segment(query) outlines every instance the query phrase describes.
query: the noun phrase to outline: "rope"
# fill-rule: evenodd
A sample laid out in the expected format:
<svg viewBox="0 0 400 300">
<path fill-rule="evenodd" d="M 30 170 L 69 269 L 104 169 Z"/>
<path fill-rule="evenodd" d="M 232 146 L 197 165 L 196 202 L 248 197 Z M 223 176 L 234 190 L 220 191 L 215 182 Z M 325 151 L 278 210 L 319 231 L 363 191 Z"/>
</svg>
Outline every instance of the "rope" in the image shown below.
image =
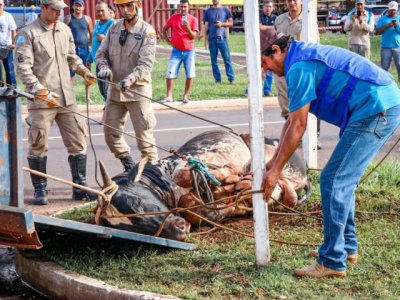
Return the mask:
<svg viewBox="0 0 400 300">
<path fill-rule="evenodd" d="M 93 189 L 89 187 L 74 183 L 60 178 L 47 174 L 34 170 L 31 169 L 26 167 L 22 167 L 23 170 L 32 174 L 50 179 L 63 183 L 82 190 L 86 191 L 90 193 L 97 194 L 97 195 L 102 197 L 106 197 L 106 194 L 97 190 Z"/>
<path fill-rule="evenodd" d="M 217 122 L 212 121 L 201 117 L 196 115 L 182 110 L 164 103 L 163 103 L 152 98 L 137 92 L 129 88 L 125 90 L 135 94 L 136 95 L 151 101 L 152 102 L 160 104 L 171 109 L 190 116 L 197 119 L 213 124 L 226 129 L 231 133 L 236 135 L 240 135 L 238 134 L 230 127 Z M 101 78 L 97 78 L 97 80 L 118 87 L 118 84 L 115 83 Z"/>
<path fill-rule="evenodd" d="M 94 157 L 95 163 L 95 180 L 99 188 L 103 187 L 102 186 L 99 181 L 98 178 L 98 168 L 97 161 L 98 163 L 97 156 L 97 155 L 92 139 L 91 127 L 89 117 L 90 117 L 89 112 L 89 98 L 90 93 L 89 91 L 89 87 L 85 85 L 85 90 L 86 110 L 86 114 L 89 137 L 89 140 Z"/>
</svg>

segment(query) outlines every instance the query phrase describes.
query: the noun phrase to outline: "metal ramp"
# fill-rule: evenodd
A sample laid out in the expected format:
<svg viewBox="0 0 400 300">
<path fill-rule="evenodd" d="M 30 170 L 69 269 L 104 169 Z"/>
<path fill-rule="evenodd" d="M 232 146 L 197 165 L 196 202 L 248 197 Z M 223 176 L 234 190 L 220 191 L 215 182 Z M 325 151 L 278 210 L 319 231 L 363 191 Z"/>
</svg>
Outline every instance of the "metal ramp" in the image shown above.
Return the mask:
<svg viewBox="0 0 400 300">
<path fill-rule="evenodd" d="M 35 225 L 38 230 L 42 229 L 60 232 L 76 233 L 99 237 L 107 239 L 112 238 L 118 238 L 137 242 L 146 244 L 150 244 L 184 250 L 193 250 L 197 247 L 193 244 L 146 235 L 112 228 L 101 226 L 88 224 L 80 222 L 39 215 L 33 215 Z"/>
</svg>

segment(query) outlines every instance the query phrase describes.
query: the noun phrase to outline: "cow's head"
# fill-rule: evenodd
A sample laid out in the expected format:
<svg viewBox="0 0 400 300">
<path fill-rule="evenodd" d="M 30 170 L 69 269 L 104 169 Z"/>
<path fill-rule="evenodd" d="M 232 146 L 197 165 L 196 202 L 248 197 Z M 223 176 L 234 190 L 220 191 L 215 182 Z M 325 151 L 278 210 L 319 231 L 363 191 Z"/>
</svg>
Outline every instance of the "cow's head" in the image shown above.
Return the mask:
<svg viewBox="0 0 400 300">
<path fill-rule="evenodd" d="M 108 217 L 105 222 L 106 225 L 121 229 L 149 235 L 153 235 L 157 234 L 161 237 L 177 240 L 185 240 L 186 236 L 190 229 L 190 225 L 181 217 L 161 212 L 168 212 L 169 210 L 166 204 L 166 200 L 171 197 L 168 184 L 154 164 L 147 164 L 142 171 L 139 181 L 137 176 L 139 171 L 137 167 L 126 175 L 117 176 L 111 179 L 103 164 L 99 163 L 104 183 L 104 191 L 109 186 L 116 184 L 118 189 L 112 197 L 109 206 L 106 211 L 106 215 L 121 215 L 144 214 L 140 216 L 112 218 Z"/>
</svg>

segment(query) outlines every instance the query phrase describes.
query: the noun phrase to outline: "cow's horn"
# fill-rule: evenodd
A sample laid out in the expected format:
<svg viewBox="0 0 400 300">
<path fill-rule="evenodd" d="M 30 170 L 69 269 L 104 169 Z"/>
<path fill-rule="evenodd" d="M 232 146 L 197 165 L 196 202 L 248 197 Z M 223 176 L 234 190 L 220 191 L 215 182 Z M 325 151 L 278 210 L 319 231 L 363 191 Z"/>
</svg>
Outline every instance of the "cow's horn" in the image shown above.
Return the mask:
<svg viewBox="0 0 400 300">
<path fill-rule="evenodd" d="M 106 169 L 104 165 L 100 159 L 99 161 L 99 165 L 103 181 L 104 187 L 105 188 L 110 186 L 114 183 L 113 182 Z"/>
</svg>

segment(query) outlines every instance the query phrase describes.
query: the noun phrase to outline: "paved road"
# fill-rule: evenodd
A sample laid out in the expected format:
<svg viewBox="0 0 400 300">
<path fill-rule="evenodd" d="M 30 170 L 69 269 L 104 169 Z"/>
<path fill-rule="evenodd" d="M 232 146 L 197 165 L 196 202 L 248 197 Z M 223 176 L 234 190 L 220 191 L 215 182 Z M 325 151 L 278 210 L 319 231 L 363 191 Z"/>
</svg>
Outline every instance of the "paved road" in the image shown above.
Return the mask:
<svg viewBox="0 0 400 300">
<path fill-rule="evenodd" d="M 186 141 L 197 134 L 208 130 L 219 129 L 214 125 L 179 113 L 168 111 L 157 111 L 158 123 L 155 132 L 157 145 L 165 149 L 176 149 Z M 48 173 L 55 176 L 70 180 L 71 176 L 67 159 L 67 153 L 62 143 L 57 126 L 53 125 L 50 133 L 48 161 Z M 248 110 L 244 108 L 227 110 L 215 109 L 210 111 L 198 110 L 191 112 L 203 117 L 230 127 L 239 133 L 248 132 Z M 97 157 L 105 163 L 111 175 L 115 175 L 122 171 L 122 165 L 109 151 L 104 139 L 101 126 L 91 122 L 92 139 Z M 323 147 L 319 152 L 318 165 L 321 169 L 325 164 L 332 150 L 338 139 L 338 129 L 326 123 L 322 123 L 322 133 L 321 140 Z M 278 108 L 266 108 L 264 111 L 265 135 L 274 138 L 278 138 L 283 124 Z M 61 205 L 70 203 L 66 199 L 70 198 L 70 187 L 50 180 L 48 185 L 50 192 L 49 197 L 51 202 Z M 88 138 L 88 185 L 96 188 L 94 156 Z M 28 174 L 24 174 L 24 187 L 26 204 L 31 204 L 33 191 Z M 139 161 L 139 153 L 136 147 L 136 143 L 133 138 L 127 137 L 128 142 L 132 148 L 132 154 L 135 160 Z M 28 127 L 24 124 L 24 164 L 28 165 L 25 159 L 28 145 L 26 140 Z M 400 153 L 397 148 L 389 159 L 400 159 Z M 390 144 L 381 153 L 386 153 L 388 148 L 400 136 L 398 131 Z M 129 121 L 125 129 L 133 134 L 131 125 Z M 169 156 L 167 152 L 159 150 L 160 157 Z M 97 113 L 92 116 L 96 120 L 101 120 L 101 114 Z M 100 174 L 99 179 L 101 184 Z"/>
</svg>

